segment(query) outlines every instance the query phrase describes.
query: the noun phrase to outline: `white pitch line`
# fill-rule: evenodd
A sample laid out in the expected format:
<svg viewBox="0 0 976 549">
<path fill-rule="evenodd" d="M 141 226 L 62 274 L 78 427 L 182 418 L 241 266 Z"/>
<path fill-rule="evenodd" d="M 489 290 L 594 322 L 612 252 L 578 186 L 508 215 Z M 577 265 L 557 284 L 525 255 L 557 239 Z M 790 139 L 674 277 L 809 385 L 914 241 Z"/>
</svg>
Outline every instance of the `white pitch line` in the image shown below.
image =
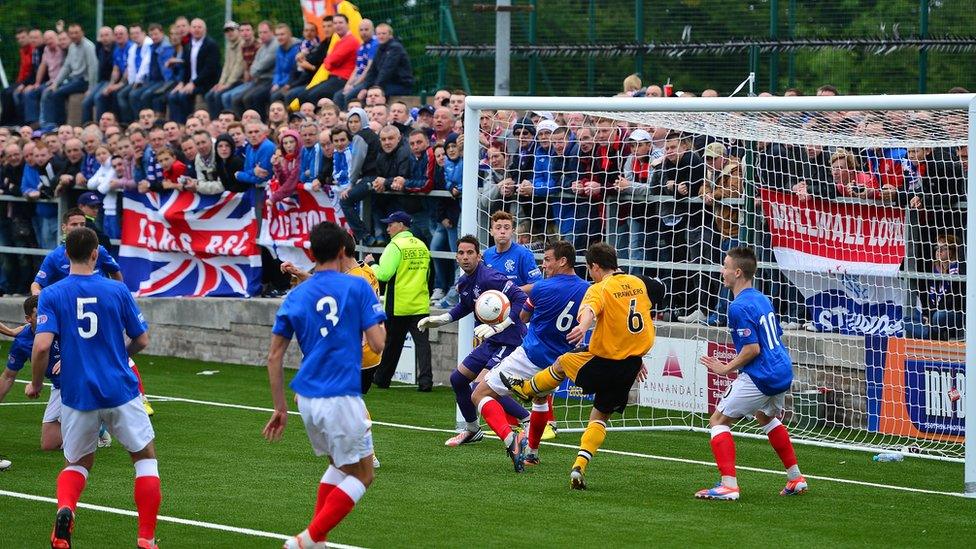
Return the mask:
<svg viewBox="0 0 976 549">
<path fill-rule="evenodd" d="M 967 498 L 966 494 L 960 493 L 932 490 L 894 485 L 889 485 L 857 480 L 811 475 L 804 475 L 806 478 L 839 483 L 905 492 Z M 600 448 L 600 453 L 656 460 L 707 466 L 713 468 L 715 463 L 699 460 Z M 243 405 L 164 396 L 147 395 L 148 398 L 194 404 L 254 411 L 273 412 L 272 408 Z M 384 422 L 372 421 L 373 425 L 410 430 L 429 432 L 456 433 L 454 430 Z M 753 467 L 736 465 L 738 469 L 754 472 L 784 476 L 786 472 Z M 577 446 L 565 444 L 548 442 L 542 442 L 544 445 L 575 450 Z M 289 415 L 301 415 L 296 411 L 289 411 Z"/>
<path fill-rule="evenodd" d="M 159 521 L 191 526 L 251 536 L 281 540 L 287 539 L 291 536 L 282 534 L 206 522 L 189 519 L 159 515 Z M 79 508 L 87 509 L 106 513 L 134 517 L 138 516 L 136 511 L 83 503 L 78 503 Z M 4 490 L 0 490 L 0 496 L 4 496 L 21 499 L 56 504 L 57 500 L 53 498 Z M 357 546 L 338 544 L 330 542 L 326 545 L 340 549 L 364 549 Z"/>
<path fill-rule="evenodd" d="M 0 406 L 28 406 L 47 405 L 46 401 L 42 402 L 18 402 L 0 403 Z"/>
</svg>

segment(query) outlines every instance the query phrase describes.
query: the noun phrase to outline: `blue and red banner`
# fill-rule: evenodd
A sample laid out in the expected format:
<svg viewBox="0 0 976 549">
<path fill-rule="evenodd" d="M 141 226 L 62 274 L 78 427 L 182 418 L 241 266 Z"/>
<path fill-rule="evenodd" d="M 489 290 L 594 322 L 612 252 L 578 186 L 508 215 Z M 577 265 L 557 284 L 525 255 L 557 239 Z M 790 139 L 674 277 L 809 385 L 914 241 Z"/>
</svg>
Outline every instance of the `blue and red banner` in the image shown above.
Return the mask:
<svg viewBox="0 0 976 549">
<path fill-rule="evenodd" d="M 866 337 L 868 430 L 898 436 L 958 443 L 963 442 L 965 419 L 965 343 L 917 340 L 900 338 Z"/>
<path fill-rule="evenodd" d="M 166 191 L 161 193 L 152 192 L 144 194 L 125 192 L 123 200 L 124 213 L 119 260 L 126 284 L 137 296 L 224 297 L 246 297 L 260 293 L 261 257 L 257 241 L 258 226 L 250 193 L 224 193 L 220 195 L 203 195 L 182 191 Z"/>
</svg>

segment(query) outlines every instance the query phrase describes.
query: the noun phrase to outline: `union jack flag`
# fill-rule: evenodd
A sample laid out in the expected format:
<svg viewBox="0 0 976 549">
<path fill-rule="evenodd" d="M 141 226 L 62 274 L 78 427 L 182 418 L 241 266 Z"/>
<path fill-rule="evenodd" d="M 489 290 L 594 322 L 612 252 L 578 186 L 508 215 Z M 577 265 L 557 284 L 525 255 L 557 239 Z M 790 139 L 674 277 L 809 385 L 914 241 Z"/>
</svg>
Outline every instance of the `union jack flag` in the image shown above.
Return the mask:
<svg viewBox="0 0 976 549">
<path fill-rule="evenodd" d="M 128 288 L 138 296 L 227 297 L 246 297 L 260 293 L 261 258 L 257 240 L 258 229 L 251 193 L 224 193 L 220 195 L 204 195 L 183 191 L 152 192 L 144 194 L 126 191 L 123 198 L 124 211 L 119 262 Z"/>
</svg>

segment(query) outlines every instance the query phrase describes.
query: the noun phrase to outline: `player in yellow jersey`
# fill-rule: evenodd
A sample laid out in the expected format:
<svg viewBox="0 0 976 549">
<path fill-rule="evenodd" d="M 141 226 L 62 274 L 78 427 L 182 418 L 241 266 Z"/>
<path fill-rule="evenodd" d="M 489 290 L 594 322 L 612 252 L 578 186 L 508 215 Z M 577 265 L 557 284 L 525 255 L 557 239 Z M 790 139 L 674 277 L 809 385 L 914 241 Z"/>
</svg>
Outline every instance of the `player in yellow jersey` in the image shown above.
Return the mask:
<svg viewBox="0 0 976 549">
<path fill-rule="evenodd" d="M 567 341 L 574 345 L 580 345 L 591 326 L 597 322 L 588 347 L 581 347 L 560 356 L 555 364 L 526 380 L 502 377 L 502 381 L 515 395 L 526 399 L 538 397 L 554 391 L 567 376 L 586 393 L 594 395 L 593 407 L 571 474 L 571 488 L 585 489 L 585 469 L 606 436 L 606 423 L 614 412 L 622 413 L 628 403 L 629 393 L 635 382 L 646 375 L 642 359 L 654 343 L 655 331 L 650 310 L 664 297 L 664 285 L 658 280 L 623 273 L 618 268 L 616 252 L 610 245 L 601 242 L 590 246 L 585 255 L 588 271 L 594 283 L 587 291 L 580 306 L 577 325 L 567 335 Z"/>
<path fill-rule="evenodd" d="M 372 269 L 361 264 L 354 259 L 356 251 L 356 243 L 352 235 L 345 233 L 344 241 L 345 253 L 341 267 L 346 274 L 360 277 L 366 280 L 379 299 L 380 293 L 379 282 Z M 372 384 L 374 370 L 381 360 L 381 354 L 374 352 L 364 340 L 363 345 L 363 351 L 361 384 L 363 396 L 368 392 Z M 282 272 L 292 275 L 299 284 L 311 276 L 309 272 L 300 270 L 290 262 L 284 262 L 281 266 Z M 374 454 L 373 459 L 374 467 L 378 468 L 381 464 Z"/>
</svg>

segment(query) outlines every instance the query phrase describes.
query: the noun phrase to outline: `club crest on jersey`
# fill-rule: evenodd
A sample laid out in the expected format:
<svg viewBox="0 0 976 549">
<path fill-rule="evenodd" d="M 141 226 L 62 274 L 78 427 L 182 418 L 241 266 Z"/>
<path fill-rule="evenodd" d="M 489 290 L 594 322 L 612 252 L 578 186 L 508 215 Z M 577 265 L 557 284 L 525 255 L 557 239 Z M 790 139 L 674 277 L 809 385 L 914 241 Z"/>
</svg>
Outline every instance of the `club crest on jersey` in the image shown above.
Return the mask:
<svg viewBox="0 0 976 549">
<path fill-rule="evenodd" d="M 752 334 L 751 329 L 747 328 L 742 328 L 737 330 L 738 335 L 741 337 L 748 337 Z"/>
<path fill-rule="evenodd" d="M 515 270 L 515 264 L 514 260 L 510 259 L 505 262 L 505 270 L 509 272 L 511 272 Z"/>
</svg>

